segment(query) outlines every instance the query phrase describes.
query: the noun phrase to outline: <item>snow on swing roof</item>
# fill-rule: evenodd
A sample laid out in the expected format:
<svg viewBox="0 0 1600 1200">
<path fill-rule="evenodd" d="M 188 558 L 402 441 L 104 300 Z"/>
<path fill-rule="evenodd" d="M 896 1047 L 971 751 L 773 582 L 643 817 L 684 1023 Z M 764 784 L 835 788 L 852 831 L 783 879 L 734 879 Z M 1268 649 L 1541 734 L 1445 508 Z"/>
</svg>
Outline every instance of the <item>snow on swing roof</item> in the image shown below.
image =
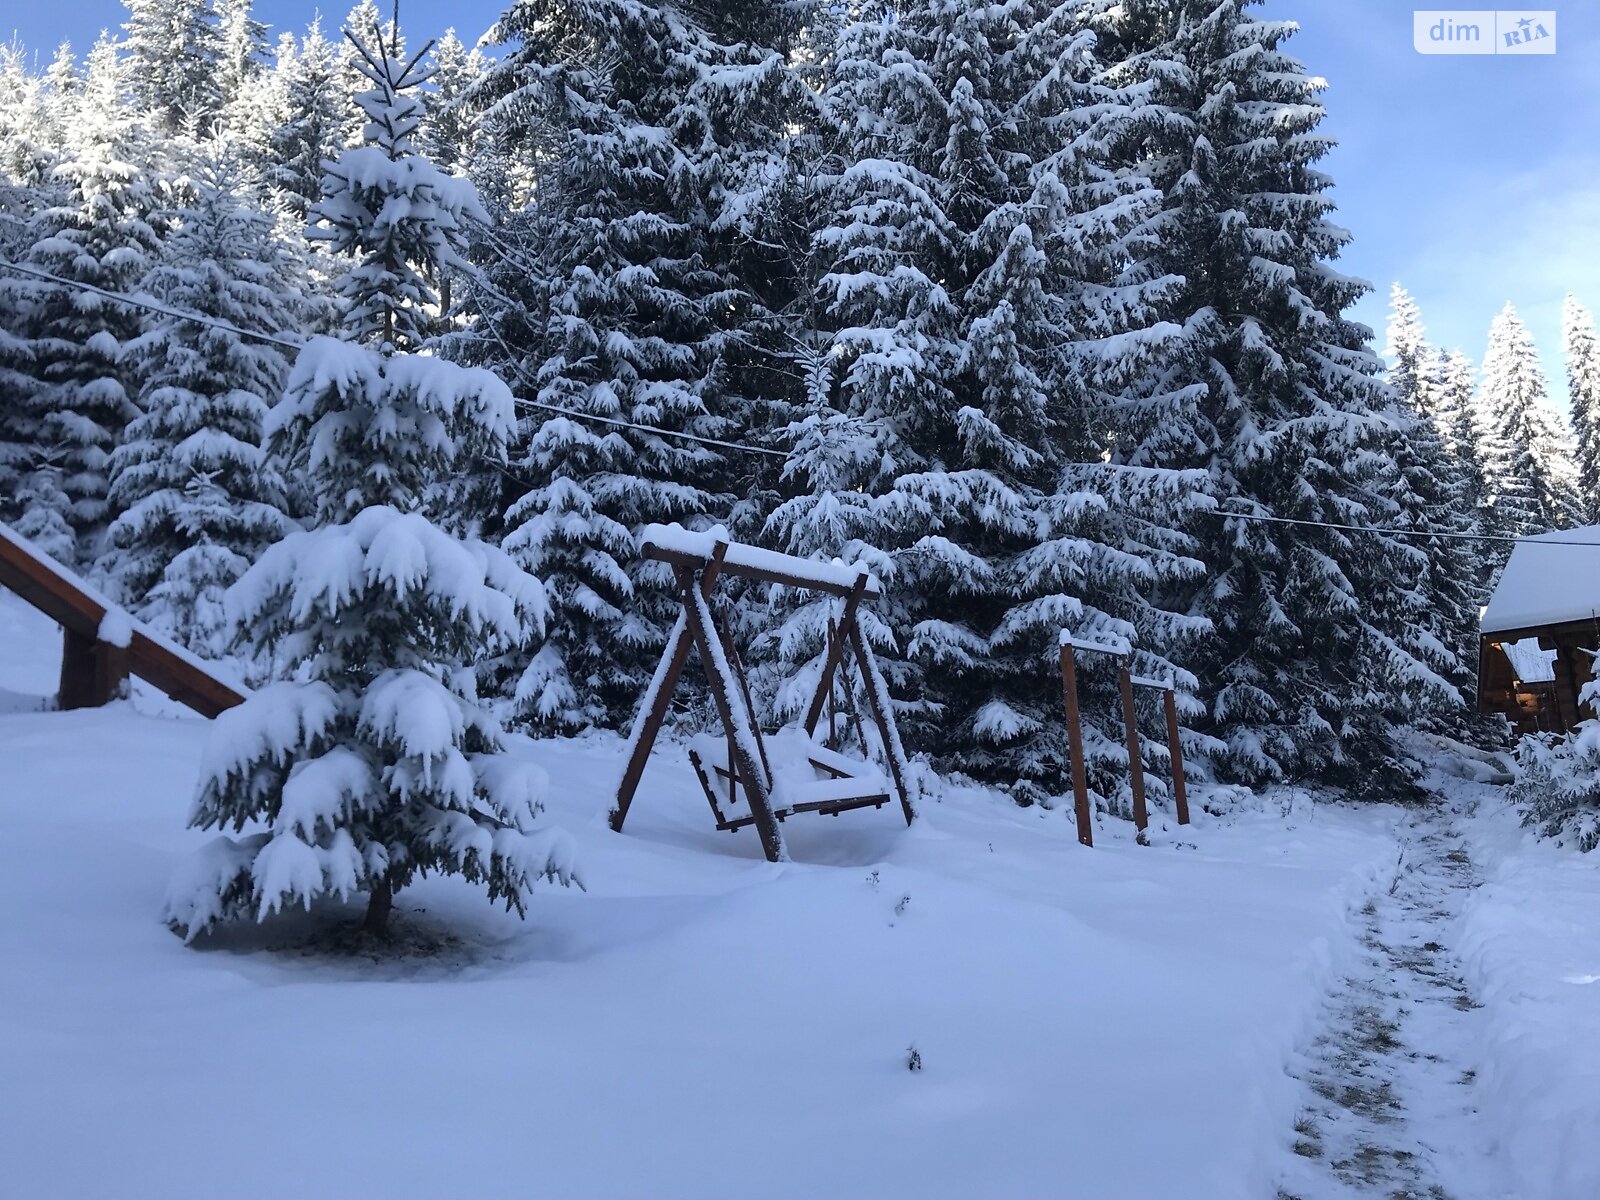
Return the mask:
<svg viewBox="0 0 1600 1200">
<path fill-rule="evenodd" d="M 1589 526 L 1525 538 L 1516 544 L 1480 620 L 1480 629 L 1485 634 L 1520 630 L 1593 618 L 1600 613 L 1600 526 Z"/>
<path fill-rule="evenodd" d="M 646 525 L 637 537 L 641 552 L 650 547 L 698 558 L 710 558 L 719 542 L 728 543 L 724 563 L 726 568 L 740 568 L 803 586 L 811 585 L 833 590 L 849 590 L 855 585 L 864 570 L 836 559 L 831 562 L 802 558 L 733 541 L 725 527 L 719 525 L 705 531 L 692 531 L 674 523 Z M 868 573 L 864 593 L 869 599 L 880 595 L 878 578 Z"/>
</svg>

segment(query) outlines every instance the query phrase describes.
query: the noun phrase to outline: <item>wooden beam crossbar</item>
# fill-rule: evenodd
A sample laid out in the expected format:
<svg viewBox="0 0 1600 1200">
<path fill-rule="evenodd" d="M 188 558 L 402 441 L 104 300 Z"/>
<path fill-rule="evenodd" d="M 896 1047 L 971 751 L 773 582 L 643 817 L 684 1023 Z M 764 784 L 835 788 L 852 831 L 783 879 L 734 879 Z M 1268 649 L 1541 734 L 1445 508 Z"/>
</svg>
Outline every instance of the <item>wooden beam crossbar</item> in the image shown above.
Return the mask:
<svg viewBox="0 0 1600 1200">
<path fill-rule="evenodd" d="M 727 560 L 726 556 L 731 543 L 715 543 L 720 550 L 720 573 L 732 577 L 748 578 L 755 581 L 826 593 L 843 598 L 847 597 L 860 585 L 863 597 L 870 600 L 878 599 L 881 591 L 869 581 L 848 585 L 818 576 L 804 574 L 799 567 L 787 568 Z M 639 551 L 643 557 L 668 564 L 676 568 L 702 569 L 708 564 L 710 556 L 645 542 Z"/>
</svg>

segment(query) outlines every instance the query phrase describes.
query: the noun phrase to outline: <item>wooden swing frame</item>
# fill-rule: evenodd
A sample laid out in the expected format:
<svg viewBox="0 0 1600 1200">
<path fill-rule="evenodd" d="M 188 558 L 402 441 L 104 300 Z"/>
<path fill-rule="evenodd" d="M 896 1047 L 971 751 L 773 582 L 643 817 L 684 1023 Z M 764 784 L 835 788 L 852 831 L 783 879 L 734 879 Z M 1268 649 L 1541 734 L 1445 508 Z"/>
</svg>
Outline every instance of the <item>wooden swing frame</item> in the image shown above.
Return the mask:
<svg viewBox="0 0 1600 1200">
<path fill-rule="evenodd" d="M 915 816 L 907 785 L 909 769 L 890 708 L 887 689 L 860 624 L 860 603 L 880 596 L 876 582 L 862 569 L 848 585 L 813 562 L 716 538 L 705 553 L 647 539 L 641 547 L 642 556 L 672 567 L 682 608 L 632 732 L 630 753 L 610 816 L 611 827 L 620 833 L 692 648 L 697 651 L 728 745 L 727 765 L 711 764 L 691 749 L 691 760 L 721 831 L 755 825 L 768 861 L 786 858 L 779 823 L 797 812 L 837 813 L 863 807 L 879 807 L 897 798 L 908 826 Z M 808 737 L 814 737 L 848 648 L 853 651 L 863 676 L 866 706 L 875 726 L 891 778 L 893 795 L 878 785 L 859 793 L 774 807 L 771 765 L 737 648 L 712 605 L 716 583 L 725 575 L 837 596 L 844 602 L 839 618 L 831 622 L 822 671 L 802 724 Z M 855 777 L 847 759 L 820 751 L 810 756 L 811 766 L 836 780 Z M 719 803 L 718 780 L 727 784 L 730 799 L 742 783 L 750 815 L 730 818 Z M 846 701 L 859 735 L 863 725 L 852 695 Z M 837 705 L 830 714 L 830 728 L 837 732 Z"/>
</svg>

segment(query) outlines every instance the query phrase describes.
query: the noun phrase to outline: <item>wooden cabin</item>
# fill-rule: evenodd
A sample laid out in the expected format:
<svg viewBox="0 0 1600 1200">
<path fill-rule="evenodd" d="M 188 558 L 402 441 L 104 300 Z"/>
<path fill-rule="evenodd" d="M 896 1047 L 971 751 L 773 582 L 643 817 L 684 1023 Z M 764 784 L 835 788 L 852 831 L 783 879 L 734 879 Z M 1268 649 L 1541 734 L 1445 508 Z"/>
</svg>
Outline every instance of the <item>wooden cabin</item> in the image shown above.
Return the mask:
<svg viewBox="0 0 1600 1200">
<path fill-rule="evenodd" d="M 1481 712 L 1504 714 L 1519 734 L 1535 732 L 1567 733 L 1580 721 L 1598 715 L 1592 706 L 1580 704 L 1579 693 L 1595 676 L 1595 657 L 1600 648 L 1600 525 L 1526 539 L 1516 545 L 1480 620 L 1479 707 Z"/>
</svg>

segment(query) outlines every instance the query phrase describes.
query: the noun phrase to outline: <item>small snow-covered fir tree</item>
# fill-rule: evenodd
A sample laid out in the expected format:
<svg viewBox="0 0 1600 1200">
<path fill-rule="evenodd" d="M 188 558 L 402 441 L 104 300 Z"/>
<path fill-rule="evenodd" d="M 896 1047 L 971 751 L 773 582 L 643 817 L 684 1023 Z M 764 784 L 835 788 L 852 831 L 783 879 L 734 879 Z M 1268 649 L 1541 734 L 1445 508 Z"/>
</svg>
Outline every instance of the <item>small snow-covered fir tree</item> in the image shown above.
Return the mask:
<svg viewBox="0 0 1600 1200">
<path fill-rule="evenodd" d="M 1580 505 L 1570 448 L 1558 415 L 1549 402 L 1545 377 L 1532 336 L 1510 302 L 1492 321 L 1478 399 L 1487 484 L 1492 494 L 1498 529 L 1515 537 L 1573 527 L 1581 522 Z"/>
<path fill-rule="evenodd" d="M 267 68 L 273 57 L 267 42 L 267 27 L 254 16 L 254 0 L 221 0 L 217 5 L 218 23 L 218 91 L 220 108 L 216 128 L 250 167 L 258 180 L 265 178 L 269 138 L 283 104 L 283 93 L 278 75 Z"/>
<path fill-rule="evenodd" d="M 218 21 L 218 61 L 217 86 L 224 111 L 241 103 L 248 92 L 258 85 L 268 54 L 266 26 L 254 16 L 254 0 L 219 0 L 216 6 Z"/>
<path fill-rule="evenodd" d="M 290 531 L 284 483 L 262 454 L 263 422 L 268 406 L 281 394 L 288 368 L 284 348 L 222 328 L 174 317 L 160 318 L 132 349 L 141 382 L 140 409 L 111 458 L 110 502 L 117 512 L 99 568 L 125 605 L 207 658 L 226 652 L 223 594 L 266 549 Z M 177 311 L 200 314 L 235 329 L 287 336 L 299 326 L 300 271 L 274 234 L 272 220 L 240 193 L 237 159 L 225 157 L 208 165 L 194 182 L 197 199 L 176 214 L 176 230 L 163 247 L 160 264 L 143 281 L 143 290 Z"/>
<path fill-rule="evenodd" d="M 1516 750 L 1519 771 L 1507 794 L 1520 811 L 1524 825 L 1535 828 L 1540 835 L 1570 844 L 1583 853 L 1600 846 L 1600 720 L 1592 718 L 1583 720 L 1567 734 L 1539 733 L 1523 736 Z M 1591 711 L 1600 699 L 1600 689 L 1593 680 L 1580 691 L 1580 706 Z"/>
<path fill-rule="evenodd" d="M 11 262 L 21 258 L 30 243 L 29 224 L 43 209 L 60 199 L 59 183 L 51 176 L 60 152 L 61 140 L 50 110 L 51 95 L 44 82 L 27 69 L 25 53 L 19 45 L 0 46 L 0 256 Z M 13 302 L 0 305 L 0 454 L 0 519 L 15 521 L 31 508 L 39 513 L 32 536 L 49 541 L 49 553 L 71 552 L 71 536 L 62 516 L 34 495 L 49 477 L 33 482 L 40 451 L 34 406 L 25 402 L 34 384 L 16 376 L 30 364 L 26 310 L 19 302 L 29 290 L 14 283 L 4 295 Z M 39 523 L 52 514 L 59 526 L 51 533 Z"/>
<path fill-rule="evenodd" d="M 51 127 L 44 81 L 28 70 L 22 48 L 16 45 L 0 45 L 0 253 L 8 258 L 20 251 L 26 221 L 46 203 L 49 174 L 59 154 L 59 141 Z"/>
<path fill-rule="evenodd" d="M 1600 522 L 1600 350 L 1591 313 L 1570 293 L 1563 305 L 1563 336 L 1578 487 L 1583 506 L 1584 521 Z"/>
<path fill-rule="evenodd" d="M 433 57 L 433 90 L 426 95 L 427 121 L 422 129 L 422 152 L 441 169 L 453 174 L 468 174 L 481 127 L 480 117 L 472 94 L 474 86 L 484 74 L 488 64 L 480 50 L 466 48 L 453 29 L 448 29 L 438 42 Z"/>
<path fill-rule="evenodd" d="M 421 506 L 431 481 L 478 455 L 501 456 L 515 422 L 510 391 L 488 372 L 400 351 L 416 343 L 420 313 L 432 300 L 425 280 L 461 248 L 460 216 L 476 205 L 464 183 L 440 173 L 416 153 L 413 140 L 422 105 L 408 92 L 426 77 L 415 60 L 401 61 L 374 37 L 351 37 L 371 87 L 359 95 L 368 141 L 330 163 L 322 218 L 348 260 L 346 341 L 315 339 L 299 353 L 283 399 L 267 419 L 273 455 L 307 473 L 317 497 L 316 527 L 271 547 L 228 594 L 234 626 L 293 675 L 218 718 L 191 824 L 208 828 L 267 827 L 240 839 L 218 837 L 173 883 L 165 915 L 190 938 L 219 920 L 251 911 L 261 918 L 287 904 L 367 891 L 367 930 L 384 932 L 395 893 L 425 872 L 461 874 L 520 912 L 537 879 L 572 880 L 570 851 L 563 834 L 533 827 L 545 781 L 538 770 L 505 757 L 499 724 L 477 700 L 472 665 L 480 656 L 514 650 L 542 631 L 547 609 L 543 587 L 496 547 L 449 537 Z"/>
</svg>

